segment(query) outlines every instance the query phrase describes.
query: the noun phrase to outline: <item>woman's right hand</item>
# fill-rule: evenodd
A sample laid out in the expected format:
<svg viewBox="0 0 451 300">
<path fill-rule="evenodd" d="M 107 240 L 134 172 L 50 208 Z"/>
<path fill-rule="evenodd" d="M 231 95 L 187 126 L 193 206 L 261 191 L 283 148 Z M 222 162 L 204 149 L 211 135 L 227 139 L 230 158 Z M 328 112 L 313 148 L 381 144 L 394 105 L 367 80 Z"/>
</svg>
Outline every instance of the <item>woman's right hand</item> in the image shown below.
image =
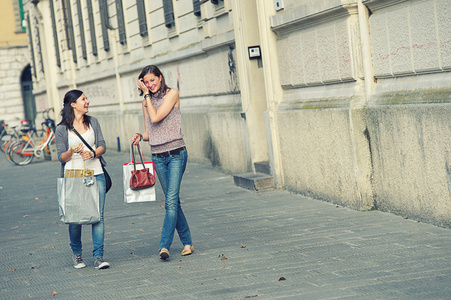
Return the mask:
<svg viewBox="0 0 451 300">
<path fill-rule="evenodd" d="M 80 143 L 80 144 L 76 146 L 72 146 L 71 149 L 72 152 L 75 153 L 82 153 L 84 149 L 84 144 Z"/>
<path fill-rule="evenodd" d="M 144 83 L 142 78 L 138 80 L 137 86 L 144 94 L 144 95 L 149 93 L 149 91 L 145 84 Z"/>
<path fill-rule="evenodd" d="M 139 133 L 135 133 L 131 141 L 131 143 L 135 145 L 139 144 L 140 141 L 142 137 L 143 136 Z"/>
</svg>

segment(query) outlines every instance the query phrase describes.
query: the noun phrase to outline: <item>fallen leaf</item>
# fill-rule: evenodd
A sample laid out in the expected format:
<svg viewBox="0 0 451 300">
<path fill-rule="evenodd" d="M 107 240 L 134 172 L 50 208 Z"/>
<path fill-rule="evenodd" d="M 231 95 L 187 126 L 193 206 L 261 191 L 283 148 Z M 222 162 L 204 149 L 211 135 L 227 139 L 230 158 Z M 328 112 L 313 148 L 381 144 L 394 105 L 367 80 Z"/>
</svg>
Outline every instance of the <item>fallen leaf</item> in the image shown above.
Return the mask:
<svg viewBox="0 0 451 300">
<path fill-rule="evenodd" d="M 203 285 L 203 283 L 200 283 L 200 285 Z"/>
<path fill-rule="evenodd" d="M 8 271 L 13 272 L 16 271 L 14 270 L 16 269 L 12 269 Z"/>
<path fill-rule="evenodd" d="M 365 229 L 358 229 L 358 231 L 365 231 Z"/>
<path fill-rule="evenodd" d="M 30 216 L 28 215 L 23 215 L 23 218 Z"/>
<path fill-rule="evenodd" d="M 16 229 L 20 227 L 18 226 L 14 226 L 16 227 L 12 227 L 11 229 Z"/>
<path fill-rule="evenodd" d="M 132 255 L 134 255 L 134 252 L 131 252 Z"/>
<path fill-rule="evenodd" d="M 246 248 L 246 246 L 244 245 L 242 246 L 240 247 L 242 248 Z"/>
<path fill-rule="evenodd" d="M 284 277 L 280 277 L 278 281 L 283 281 L 287 279 Z"/>
<path fill-rule="evenodd" d="M 164 199 L 160 199 L 160 201 L 164 201 Z"/>
<path fill-rule="evenodd" d="M 227 260 L 227 258 L 225 257 L 221 257 L 221 260 Z"/>
<path fill-rule="evenodd" d="M 113 240 L 113 242 L 117 242 L 117 240 Z"/>
<path fill-rule="evenodd" d="M 249 298 L 258 297 L 258 295 L 252 295 L 250 296 L 246 296 L 242 298 Z"/>
<path fill-rule="evenodd" d="M 57 292 L 56 291 L 52 291 L 51 294 L 51 296 L 53 296 L 57 295 Z"/>
<path fill-rule="evenodd" d="M 35 200 L 39 200 L 39 197 L 35 197 Z"/>
<path fill-rule="evenodd" d="M 177 266 L 177 268 L 181 268 L 181 266 Z"/>
<path fill-rule="evenodd" d="M 29 253 L 28 255 L 27 253 L 27 256 L 31 256 L 32 254 L 33 253 Z"/>
<path fill-rule="evenodd" d="M 104 233 L 107 235 L 111 234 L 113 232 L 106 232 L 108 233 Z"/>
</svg>

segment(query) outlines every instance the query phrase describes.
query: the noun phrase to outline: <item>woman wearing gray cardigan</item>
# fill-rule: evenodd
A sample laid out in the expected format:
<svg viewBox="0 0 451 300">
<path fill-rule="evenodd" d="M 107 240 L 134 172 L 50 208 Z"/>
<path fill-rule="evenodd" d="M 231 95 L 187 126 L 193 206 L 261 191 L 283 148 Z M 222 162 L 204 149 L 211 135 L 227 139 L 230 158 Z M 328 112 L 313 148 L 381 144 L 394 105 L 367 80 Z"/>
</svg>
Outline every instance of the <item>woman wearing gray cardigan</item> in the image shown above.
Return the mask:
<svg viewBox="0 0 451 300">
<path fill-rule="evenodd" d="M 106 150 L 106 146 L 98 120 L 85 114 L 88 112 L 90 102 L 81 90 L 72 90 L 67 92 L 64 98 L 64 104 L 61 114 L 62 119 L 56 128 L 55 137 L 58 155 L 61 165 L 60 177 L 64 177 L 65 171 L 70 169 L 81 170 L 88 169 L 93 170 L 99 190 L 100 223 L 92 224 L 93 251 L 94 261 L 94 267 L 98 269 L 102 269 L 110 267 L 109 263 L 103 260 L 104 248 L 104 209 L 106 189 L 105 177 L 101 166 L 106 164 L 102 156 Z M 87 267 L 82 258 L 82 243 L 81 239 L 82 225 L 69 224 L 69 229 L 70 245 L 74 255 L 73 260 L 76 269 Z M 71 129 L 73 126 L 76 130 L 91 147 L 95 151 L 90 151 L 75 133 Z"/>
</svg>

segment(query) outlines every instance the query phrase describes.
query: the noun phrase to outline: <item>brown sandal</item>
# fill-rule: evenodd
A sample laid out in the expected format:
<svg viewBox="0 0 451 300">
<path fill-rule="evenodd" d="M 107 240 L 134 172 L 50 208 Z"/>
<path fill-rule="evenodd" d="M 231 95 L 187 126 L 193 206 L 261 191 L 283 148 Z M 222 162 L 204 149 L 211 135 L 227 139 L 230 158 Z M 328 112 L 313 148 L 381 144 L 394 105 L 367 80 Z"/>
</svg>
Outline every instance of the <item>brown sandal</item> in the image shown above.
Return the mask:
<svg viewBox="0 0 451 300">
<path fill-rule="evenodd" d="M 160 257 L 160 259 L 161 259 L 165 260 L 169 258 L 169 250 L 165 249 L 167 248 L 162 248 L 159 253 Z"/>
<path fill-rule="evenodd" d="M 186 256 L 192 254 L 193 250 L 194 252 L 194 247 L 191 245 L 189 249 L 184 249 L 181 253 L 182 256 Z"/>
</svg>

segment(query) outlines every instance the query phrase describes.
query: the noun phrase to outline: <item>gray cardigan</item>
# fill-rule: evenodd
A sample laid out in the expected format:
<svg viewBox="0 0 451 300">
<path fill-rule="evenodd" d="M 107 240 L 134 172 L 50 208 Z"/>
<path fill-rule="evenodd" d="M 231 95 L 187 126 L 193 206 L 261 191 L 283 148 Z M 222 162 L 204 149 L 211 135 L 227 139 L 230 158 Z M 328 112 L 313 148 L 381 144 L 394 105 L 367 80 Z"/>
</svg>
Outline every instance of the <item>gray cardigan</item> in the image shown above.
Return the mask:
<svg viewBox="0 0 451 300">
<path fill-rule="evenodd" d="M 64 168 L 66 163 L 61 158 L 62 153 L 66 152 L 69 148 L 68 143 L 68 128 L 64 125 L 58 125 L 56 129 L 55 135 L 55 139 L 57 148 L 57 152 L 58 158 L 61 163 L 61 170 L 60 177 L 63 178 L 64 176 Z M 101 129 L 100 125 L 97 119 L 91 116 L 91 126 L 93 129 L 95 136 L 95 143 L 96 147 L 102 147 L 106 150 L 106 145 Z M 102 166 L 106 166 L 106 162 L 101 155 L 99 158 Z"/>
</svg>

